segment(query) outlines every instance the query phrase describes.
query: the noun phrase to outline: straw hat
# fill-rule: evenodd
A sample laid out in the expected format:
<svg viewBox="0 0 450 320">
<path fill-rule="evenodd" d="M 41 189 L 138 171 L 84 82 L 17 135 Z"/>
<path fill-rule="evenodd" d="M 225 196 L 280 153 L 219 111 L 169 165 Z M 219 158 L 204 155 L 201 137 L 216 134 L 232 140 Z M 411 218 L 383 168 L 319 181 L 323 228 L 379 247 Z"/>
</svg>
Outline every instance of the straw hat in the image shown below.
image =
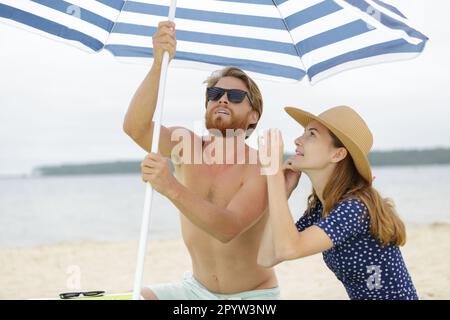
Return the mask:
<svg viewBox="0 0 450 320">
<path fill-rule="evenodd" d="M 373 137 L 368 127 L 364 121 L 352 108 L 345 106 L 339 106 L 327 110 L 318 116 L 316 116 L 308 112 L 292 107 L 286 107 L 285 110 L 288 114 L 304 127 L 306 127 L 310 121 L 315 120 L 319 122 L 330 130 L 343 144 L 350 154 L 358 171 L 365 180 L 371 184 L 373 179 L 370 164 L 368 159 L 368 155 L 373 143 Z"/>
</svg>

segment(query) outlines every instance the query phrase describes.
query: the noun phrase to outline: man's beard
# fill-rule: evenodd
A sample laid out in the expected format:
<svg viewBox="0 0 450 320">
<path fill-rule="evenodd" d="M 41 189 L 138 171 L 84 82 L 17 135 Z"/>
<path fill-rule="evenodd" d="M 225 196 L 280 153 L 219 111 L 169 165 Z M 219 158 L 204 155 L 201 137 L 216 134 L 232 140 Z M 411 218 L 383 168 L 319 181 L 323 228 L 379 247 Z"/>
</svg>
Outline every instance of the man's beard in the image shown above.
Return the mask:
<svg viewBox="0 0 450 320">
<path fill-rule="evenodd" d="M 209 131 L 214 135 L 216 130 L 217 134 L 220 132 L 221 136 L 224 137 L 234 136 L 238 133 L 246 132 L 248 125 L 246 119 L 236 119 L 232 113 L 228 116 L 220 115 L 216 116 L 212 113 L 206 113 L 205 116 L 205 123 L 206 129 L 211 130 Z"/>
</svg>

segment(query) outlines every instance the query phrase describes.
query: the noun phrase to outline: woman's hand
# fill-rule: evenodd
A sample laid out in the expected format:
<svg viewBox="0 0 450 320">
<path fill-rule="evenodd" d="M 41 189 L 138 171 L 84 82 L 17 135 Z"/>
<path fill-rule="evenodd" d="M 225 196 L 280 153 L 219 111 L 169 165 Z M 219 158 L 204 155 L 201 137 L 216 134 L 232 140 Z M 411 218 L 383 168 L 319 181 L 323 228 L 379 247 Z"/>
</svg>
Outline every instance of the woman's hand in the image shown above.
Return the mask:
<svg viewBox="0 0 450 320">
<path fill-rule="evenodd" d="M 266 175 L 274 175 L 281 171 L 283 161 L 284 153 L 284 146 L 282 137 L 281 132 L 277 129 L 271 129 L 263 133 L 263 137 L 258 137 L 258 150 L 259 158 L 261 165 L 261 174 Z"/>
<path fill-rule="evenodd" d="M 289 198 L 293 191 L 297 186 L 300 178 L 301 176 L 301 171 L 296 171 L 292 166 L 292 162 L 294 157 L 291 157 L 284 162 L 283 167 L 284 176 L 285 178 L 286 190 L 288 198 Z"/>
<path fill-rule="evenodd" d="M 297 187 L 301 174 L 301 172 L 295 170 L 292 166 L 293 157 L 289 158 L 283 164 L 284 152 L 284 145 L 281 133 L 278 129 L 270 129 L 264 133 L 264 136 L 258 138 L 258 151 L 262 169 L 262 174 L 269 175 L 273 175 L 282 170 L 284 175 L 287 195 L 290 196 L 293 190 Z"/>
</svg>

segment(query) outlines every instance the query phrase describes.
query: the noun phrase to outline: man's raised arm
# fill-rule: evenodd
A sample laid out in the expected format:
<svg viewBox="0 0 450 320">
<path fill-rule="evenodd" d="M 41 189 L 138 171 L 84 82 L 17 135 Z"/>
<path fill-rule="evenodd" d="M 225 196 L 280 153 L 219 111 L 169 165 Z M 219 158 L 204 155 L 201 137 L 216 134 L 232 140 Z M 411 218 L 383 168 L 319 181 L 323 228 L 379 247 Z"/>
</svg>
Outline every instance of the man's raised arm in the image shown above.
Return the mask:
<svg viewBox="0 0 450 320">
<path fill-rule="evenodd" d="M 150 152 L 153 132 L 153 117 L 156 107 L 161 71 L 162 59 L 164 51 L 168 51 L 171 60 L 174 56 L 176 48 L 175 27 L 174 22 L 165 21 L 159 23 L 158 30 L 153 36 L 154 61 L 151 69 L 133 96 L 124 120 L 123 129 L 133 140 L 145 150 Z M 161 125 L 159 150 L 163 156 L 169 157 L 172 148 L 171 135 L 171 130 Z"/>
</svg>

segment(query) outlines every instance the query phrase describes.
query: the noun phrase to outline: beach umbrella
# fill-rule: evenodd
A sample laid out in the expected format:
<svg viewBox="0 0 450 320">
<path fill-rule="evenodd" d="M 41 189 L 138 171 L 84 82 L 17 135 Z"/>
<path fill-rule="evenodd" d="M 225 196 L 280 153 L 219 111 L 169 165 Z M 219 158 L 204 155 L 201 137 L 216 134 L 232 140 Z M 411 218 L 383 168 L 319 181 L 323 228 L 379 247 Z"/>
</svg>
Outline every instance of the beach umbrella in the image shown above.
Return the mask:
<svg viewBox="0 0 450 320">
<path fill-rule="evenodd" d="M 306 75 L 314 83 L 336 72 L 369 64 L 415 57 L 423 50 L 427 37 L 412 27 L 406 18 L 397 8 L 378 0 L 178 0 L 176 20 L 177 28 L 177 54 L 170 66 L 191 67 L 212 70 L 231 65 L 241 68 L 259 79 L 266 78 L 284 81 L 299 81 Z M 0 0 L 0 22 L 11 24 L 69 43 L 91 52 L 97 52 L 105 49 L 121 60 L 150 64 L 152 55 L 152 36 L 159 21 L 167 20 L 170 0 Z"/>
<path fill-rule="evenodd" d="M 225 66 L 236 66 L 246 71 L 255 78 L 282 81 L 301 81 L 306 75 L 311 83 L 315 83 L 333 74 L 361 66 L 416 57 L 423 51 L 428 38 L 412 26 L 405 16 L 394 6 L 379 0 L 177 0 L 138 0 L 132 1 L 114 0 L 0 0 L 0 21 L 18 26 L 73 45 L 90 52 L 96 52 L 106 49 L 119 59 L 128 62 L 150 64 L 153 52 L 151 38 L 161 20 L 173 20 L 176 12 L 177 38 L 177 51 L 171 66 L 202 69 L 212 71 Z M 141 285 L 153 191 L 148 183 L 147 188 L 133 297 L 138 298 Z M 157 152 L 162 114 L 168 57 L 166 52 L 164 60 L 157 106 L 154 117 L 155 129 L 153 136 L 152 152 Z"/>
</svg>

